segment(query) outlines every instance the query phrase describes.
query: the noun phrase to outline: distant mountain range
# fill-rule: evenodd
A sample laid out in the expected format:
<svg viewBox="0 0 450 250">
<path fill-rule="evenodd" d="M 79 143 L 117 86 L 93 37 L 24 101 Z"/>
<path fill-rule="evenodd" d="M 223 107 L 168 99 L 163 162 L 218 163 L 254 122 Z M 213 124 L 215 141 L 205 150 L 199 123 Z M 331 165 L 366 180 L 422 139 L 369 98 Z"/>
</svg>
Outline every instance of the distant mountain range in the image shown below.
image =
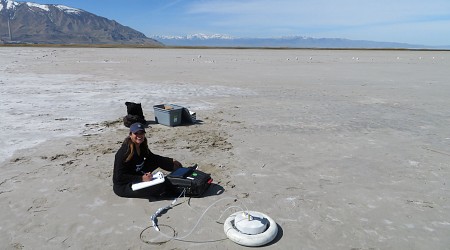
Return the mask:
<svg viewBox="0 0 450 250">
<path fill-rule="evenodd" d="M 168 46 L 194 46 L 217 47 L 258 47 L 295 48 L 373 48 L 414 49 L 450 49 L 450 46 L 441 46 L 437 47 L 429 46 L 390 42 L 382 42 L 359 40 L 353 40 L 338 38 L 315 38 L 300 36 L 294 36 L 274 38 L 234 38 L 226 35 L 214 34 L 216 35 L 194 34 L 195 35 L 181 36 L 153 36 L 153 38 Z"/>
<path fill-rule="evenodd" d="M 122 25 L 112 20 L 78 9 L 62 5 L 48 4 L 44 5 L 28 2 L 18 2 L 10 0 L 0 0 L 0 43 L 21 43 L 44 44 L 140 44 L 152 46 L 164 46 L 156 40 L 147 37 L 143 34 L 131 28 Z"/>
</svg>

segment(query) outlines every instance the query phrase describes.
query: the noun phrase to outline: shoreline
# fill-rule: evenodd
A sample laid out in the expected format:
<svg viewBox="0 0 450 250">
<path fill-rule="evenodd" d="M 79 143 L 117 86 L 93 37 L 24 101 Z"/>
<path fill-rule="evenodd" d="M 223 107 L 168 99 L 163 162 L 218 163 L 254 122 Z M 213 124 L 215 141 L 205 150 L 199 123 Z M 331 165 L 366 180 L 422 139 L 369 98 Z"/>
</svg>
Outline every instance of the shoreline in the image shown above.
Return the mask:
<svg viewBox="0 0 450 250">
<path fill-rule="evenodd" d="M 297 50 L 318 50 L 341 51 L 426 51 L 430 52 L 437 51 L 446 52 L 450 51 L 450 49 L 440 48 L 342 48 L 338 48 L 302 47 L 249 47 L 237 46 L 233 47 L 221 46 L 166 46 L 136 45 L 114 44 L 0 44 L 0 47 L 26 47 L 49 48 L 113 48 L 122 49 L 126 48 L 147 49 L 203 49 L 208 50 L 210 49 L 215 50 L 219 49 L 232 50 Z"/>
</svg>

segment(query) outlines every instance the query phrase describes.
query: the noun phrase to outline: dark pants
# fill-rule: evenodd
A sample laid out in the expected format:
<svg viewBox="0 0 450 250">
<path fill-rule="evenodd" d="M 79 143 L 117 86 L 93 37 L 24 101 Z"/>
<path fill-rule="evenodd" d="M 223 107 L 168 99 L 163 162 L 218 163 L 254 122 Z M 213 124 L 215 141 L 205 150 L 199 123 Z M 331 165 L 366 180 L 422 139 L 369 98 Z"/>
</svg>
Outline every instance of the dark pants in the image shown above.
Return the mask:
<svg viewBox="0 0 450 250">
<path fill-rule="evenodd" d="M 167 188 L 165 184 L 166 183 L 163 183 L 152 186 L 134 191 L 133 191 L 131 187 L 131 182 L 130 184 L 122 185 L 113 184 L 113 189 L 115 194 L 121 197 L 128 198 L 138 198 L 149 199 L 157 197 L 159 197 L 164 193 L 165 193 Z"/>
</svg>

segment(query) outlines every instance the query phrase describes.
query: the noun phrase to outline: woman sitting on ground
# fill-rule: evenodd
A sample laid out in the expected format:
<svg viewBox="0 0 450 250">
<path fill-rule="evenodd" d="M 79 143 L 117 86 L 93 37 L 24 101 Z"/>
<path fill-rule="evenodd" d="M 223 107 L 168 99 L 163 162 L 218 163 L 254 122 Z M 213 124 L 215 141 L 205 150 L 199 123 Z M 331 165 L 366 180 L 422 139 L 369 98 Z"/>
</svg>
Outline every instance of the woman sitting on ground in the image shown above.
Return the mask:
<svg viewBox="0 0 450 250">
<path fill-rule="evenodd" d="M 173 171 L 181 167 L 182 167 L 181 163 L 171 158 L 161 156 L 154 154 L 149 150 L 145 133 L 144 125 L 140 123 L 135 123 L 130 126 L 130 131 L 129 135 L 123 142 L 121 147 L 117 152 L 115 156 L 113 179 L 113 189 L 115 194 L 121 197 L 132 198 L 144 198 L 148 199 L 152 197 L 159 196 L 166 191 L 166 187 L 165 183 L 159 184 L 138 190 L 134 191 L 132 190 L 131 185 L 139 182 L 152 180 L 152 172 L 159 167 L 167 171 Z"/>
</svg>

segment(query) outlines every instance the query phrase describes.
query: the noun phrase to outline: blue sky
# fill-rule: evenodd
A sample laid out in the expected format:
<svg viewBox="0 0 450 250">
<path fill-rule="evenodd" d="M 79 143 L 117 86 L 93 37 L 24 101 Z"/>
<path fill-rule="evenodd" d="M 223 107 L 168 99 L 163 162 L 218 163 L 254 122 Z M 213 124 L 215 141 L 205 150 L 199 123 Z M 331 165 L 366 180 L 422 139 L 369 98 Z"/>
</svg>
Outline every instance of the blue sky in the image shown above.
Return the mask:
<svg viewBox="0 0 450 250">
<path fill-rule="evenodd" d="M 450 0 L 271 0 L 126 0 L 34 0 L 33 2 L 43 4 L 61 4 L 76 8 L 82 9 L 118 22 L 144 33 L 148 36 L 159 35 L 186 35 L 198 33 L 211 34 L 223 34 L 235 37 L 262 37 L 303 36 L 319 38 L 345 38 L 349 39 L 396 42 L 429 45 L 450 45 Z"/>
</svg>

